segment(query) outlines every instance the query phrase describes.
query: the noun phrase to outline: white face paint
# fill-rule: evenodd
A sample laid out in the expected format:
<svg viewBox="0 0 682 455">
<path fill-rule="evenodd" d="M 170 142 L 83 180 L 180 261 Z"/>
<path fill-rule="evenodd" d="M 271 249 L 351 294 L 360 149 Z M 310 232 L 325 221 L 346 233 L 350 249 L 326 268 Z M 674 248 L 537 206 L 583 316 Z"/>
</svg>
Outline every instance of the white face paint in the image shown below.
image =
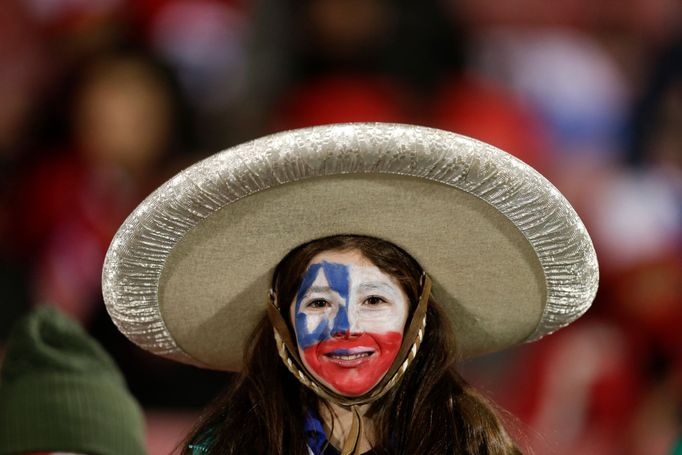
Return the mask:
<svg viewBox="0 0 682 455">
<path fill-rule="evenodd" d="M 393 362 L 401 345 L 403 332 L 408 312 L 408 299 L 395 279 L 383 272 L 358 251 L 330 251 L 318 254 L 311 260 L 291 309 L 291 315 L 296 334 L 300 355 L 305 366 L 313 376 L 337 392 L 350 396 L 362 395 L 379 382 Z"/>
</svg>

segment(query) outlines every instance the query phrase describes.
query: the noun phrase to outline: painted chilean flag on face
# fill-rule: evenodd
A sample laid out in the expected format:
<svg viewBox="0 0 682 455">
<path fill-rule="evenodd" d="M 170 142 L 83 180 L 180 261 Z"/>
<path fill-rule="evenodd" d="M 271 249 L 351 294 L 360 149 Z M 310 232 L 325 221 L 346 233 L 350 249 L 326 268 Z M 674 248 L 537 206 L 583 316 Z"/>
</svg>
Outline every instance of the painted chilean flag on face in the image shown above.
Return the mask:
<svg viewBox="0 0 682 455">
<path fill-rule="evenodd" d="M 380 381 L 393 362 L 401 346 L 408 306 L 405 294 L 395 280 L 384 273 L 358 252 L 329 252 L 319 255 L 307 269 L 296 297 L 294 309 L 294 325 L 300 354 L 304 364 L 311 374 L 340 394 L 351 396 L 363 395 Z"/>
</svg>

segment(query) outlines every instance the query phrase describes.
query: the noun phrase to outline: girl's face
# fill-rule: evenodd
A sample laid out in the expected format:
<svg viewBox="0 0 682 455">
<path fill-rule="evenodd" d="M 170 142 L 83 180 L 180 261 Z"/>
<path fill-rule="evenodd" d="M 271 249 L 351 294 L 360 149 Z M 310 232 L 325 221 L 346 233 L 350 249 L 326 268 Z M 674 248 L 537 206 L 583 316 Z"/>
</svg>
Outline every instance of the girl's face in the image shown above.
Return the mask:
<svg viewBox="0 0 682 455">
<path fill-rule="evenodd" d="M 406 295 L 396 280 L 383 272 L 357 250 L 343 251 L 327 251 L 316 255 L 309 264 L 290 311 L 298 345 L 299 354 L 307 370 L 317 379 L 338 393 L 348 396 L 359 396 L 371 390 L 383 377 L 392 364 L 400 348 L 409 307 Z"/>
</svg>

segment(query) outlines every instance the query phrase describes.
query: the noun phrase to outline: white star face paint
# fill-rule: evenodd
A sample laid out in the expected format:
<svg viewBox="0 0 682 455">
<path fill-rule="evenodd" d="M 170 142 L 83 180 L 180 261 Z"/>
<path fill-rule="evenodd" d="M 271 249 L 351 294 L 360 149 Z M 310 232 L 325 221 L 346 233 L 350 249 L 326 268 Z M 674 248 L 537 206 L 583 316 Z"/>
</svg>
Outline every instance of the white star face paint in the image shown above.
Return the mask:
<svg viewBox="0 0 682 455">
<path fill-rule="evenodd" d="M 358 251 L 329 251 L 318 254 L 311 260 L 291 308 L 291 316 L 297 340 L 299 353 L 304 365 L 313 376 L 338 393 L 349 396 L 358 396 L 367 392 L 382 379 L 393 362 L 400 348 L 409 306 L 407 297 L 395 279 L 383 272 Z"/>
</svg>

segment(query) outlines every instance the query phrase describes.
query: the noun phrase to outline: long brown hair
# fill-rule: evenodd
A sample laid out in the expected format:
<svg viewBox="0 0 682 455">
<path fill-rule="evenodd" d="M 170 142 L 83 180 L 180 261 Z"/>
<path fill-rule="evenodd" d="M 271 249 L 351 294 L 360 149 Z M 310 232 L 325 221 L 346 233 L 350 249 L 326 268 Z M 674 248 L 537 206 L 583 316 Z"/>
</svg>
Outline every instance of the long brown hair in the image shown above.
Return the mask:
<svg viewBox="0 0 682 455">
<path fill-rule="evenodd" d="M 427 316 L 427 326 L 420 350 L 401 380 L 391 391 L 371 405 L 367 415 L 373 420 L 375 431 L 375 452 L 402 455 L 425 454 L 484 454 L 497 455 L 520 454 L 491 405 L 463 380 L 455 368 L 457 359 L 455 342 L 450 325 L 443 311 L 431 296 Z M 322 400 L 289 373 L 278 357 L 270 322 L 265 316 L 253 331 L 252 342 L 244 354 L 244 369 L 231 387 L 215 402 L 188 438 L 183 454 L 190 455 L 189 443 L 201 443 L 213 454 L 227 455 L 247 453 L 253 454 L 303 455 L 308 453 L 306 436 L 303 431 L 306 415 L 319 409 Z M 376 238 L 352 235 L 339 235 L 311 241 L 296 248 L 286 255 L 277 267 L 273 276 L 273 286 L 287 321 L 290 306 L 306 269 L 313 257 L 324 251 L 358 250 L 381 270 L 395 278 L 408 296 L 413 310 L 419 297 L 422 268 L 409 254 L 391 243 Z"/>
</svg>

